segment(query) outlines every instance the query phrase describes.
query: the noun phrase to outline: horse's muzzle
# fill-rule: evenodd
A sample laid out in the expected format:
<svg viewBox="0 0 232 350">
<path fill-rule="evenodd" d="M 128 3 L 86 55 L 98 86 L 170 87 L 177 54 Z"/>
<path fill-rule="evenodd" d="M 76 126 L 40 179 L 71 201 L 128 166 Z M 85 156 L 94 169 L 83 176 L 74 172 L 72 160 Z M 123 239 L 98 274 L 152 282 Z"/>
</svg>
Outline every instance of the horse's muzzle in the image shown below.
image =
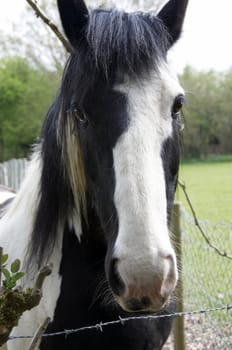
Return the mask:
<svg viewBox="0 0 232 350">
<path fill-rule="evenodd" d="M 177 279 L 177 273 L 175 257 L 174 255 L 169 255 L 159 261 L 159 268 L 156 269 L 155 266 L 140 263 L 144 266 L 137 266 L 137 273 L 136 268 L 132 269 L 131 261 L 125 258 L 125 262 L 113 258 L 110 268 L 109 279 L 110 285 L 117 303 L 127 312 L 138 312 L 142 313 L 149 312 L 155 313 L 165 309 L 169 304 L 171 295 L 176 285 Z"/>
</svg>

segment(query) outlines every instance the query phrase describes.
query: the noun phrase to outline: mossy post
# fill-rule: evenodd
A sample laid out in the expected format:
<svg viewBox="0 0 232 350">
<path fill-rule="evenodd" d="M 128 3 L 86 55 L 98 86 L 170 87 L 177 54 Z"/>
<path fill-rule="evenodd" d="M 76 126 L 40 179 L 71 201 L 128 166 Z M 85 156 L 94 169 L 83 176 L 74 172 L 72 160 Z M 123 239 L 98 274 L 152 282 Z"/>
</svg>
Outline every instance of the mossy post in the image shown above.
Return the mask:
<svg viewBox="0 0 232 350">
<path fill-rule="evenodd" d="M 174 205 L 172 219 L 172 230 L 174 237 L 176 256 L 177 254 L 177 261 L 179 273 L 179 278 L 178 283 L 176 289 L 177 312 L 184 312 L 183 291 L 182 265 L 182 248 L 181 225 L 181 212 L 180 207 L 181 209 L 180 203 L 176 202 Z M 174 337 L 174 350 L 185 350 L 185 344 L 184 321 L 184 316 L 175 318 L 173 331 Z"/>
<path fill-rule="evenodd" d="M 11 332 L 13 327 L 17 326 L 19 319 L 24 312 L 30 310 L 38 305 L 42 297 L 42 289 L 45 278 L 51 274 L 52 270 L 52 264 L 46 266 L 40 270 L 38 274 L 33 288 L 29 288 L 24 291 L 20 286 L 16 286 L 16 281 L 25 274 L 19 271 L 20 267 L 20 262 L 17 258 L 13 263 L 12 262 L 9 271 L 6 266 L 6 262 L 8 258 L 8 255 L 3 256 L 1 247 L 0 246 L 1 270 L 3 271 L 5 280 L 3 280 L 3 287 L 1 284 L 1 276 L 0 279 L 0 346 L 6 343 Z M 40 338 L 40 333 L 37 333 L 30 348 L 33 349 L 34 343 L 39 342 Z M 43 328 L 39 331 L 42 332 Z M 45 321 L 49 323 L 49 320 Z"/>
<path fill-rule="evenodd" d="M 2 282 L 2 261 L 3 249 L 4 248 L 0 247 L 0 288 L 1 290 Z"/>
</svg>

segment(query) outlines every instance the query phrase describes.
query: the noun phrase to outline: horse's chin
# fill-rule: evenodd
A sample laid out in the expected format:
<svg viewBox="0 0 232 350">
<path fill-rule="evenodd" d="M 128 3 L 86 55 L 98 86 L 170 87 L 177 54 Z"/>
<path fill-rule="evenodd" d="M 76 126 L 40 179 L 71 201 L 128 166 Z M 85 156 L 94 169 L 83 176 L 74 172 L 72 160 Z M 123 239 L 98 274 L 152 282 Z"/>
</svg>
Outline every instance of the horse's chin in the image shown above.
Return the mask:
<svg viewBox="0 0 232 350">
<path fill-rule="evenodd" d="M 171 302 L 171 298 L 168 298 L 162 306 L 158 308 L 154 306 L 151 305 L 149 308 L 139 309 L 133 310 L 127 307 L 128 306 L 117 297 L 115 297 L 116 301 L 116 302 L 120 308 L 123 312 L 129 314 L 130 316 L 143 315 L 150 315 L 164 313 L 169 306 Z"/>
</svg>

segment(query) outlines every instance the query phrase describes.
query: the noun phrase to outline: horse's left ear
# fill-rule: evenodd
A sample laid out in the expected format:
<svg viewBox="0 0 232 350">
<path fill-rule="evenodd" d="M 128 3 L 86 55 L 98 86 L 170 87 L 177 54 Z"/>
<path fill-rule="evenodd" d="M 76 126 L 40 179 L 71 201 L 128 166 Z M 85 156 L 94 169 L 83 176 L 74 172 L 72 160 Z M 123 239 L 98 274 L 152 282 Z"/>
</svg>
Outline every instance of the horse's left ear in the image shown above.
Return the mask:
<svg viewBox="0 0 232 350">
<path fill-rule="evenodd" d="M 63 28 L 67 37 L 71 44 L 74 48 L 78 48 L 80 40 L 84 37 L 85 33 L 85 29 L 87 25 L 89 17 L 89 13 L 86 5 L 84 0 L 57 0 L 60 15 Z"/>
<path fill-rule="evenodd" d="M 181 33 L 184 20 L 187 7 L 188 3 L 188 0 L 169 0 L 167 3 L 161 10 L 158 14 L 158 17 L 162 20 L 166 27 L 169 33 L 171 38 L 170 43 L 172 46 L 179 38 Z"/>
</svg>

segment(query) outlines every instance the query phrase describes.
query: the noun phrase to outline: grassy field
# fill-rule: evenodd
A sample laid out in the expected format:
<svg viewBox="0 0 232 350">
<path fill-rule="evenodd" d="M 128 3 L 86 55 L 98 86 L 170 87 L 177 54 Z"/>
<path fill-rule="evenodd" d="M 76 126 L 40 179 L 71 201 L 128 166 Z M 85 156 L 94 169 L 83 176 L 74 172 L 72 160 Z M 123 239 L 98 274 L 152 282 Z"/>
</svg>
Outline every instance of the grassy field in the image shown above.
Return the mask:
<svg viewBox="0 0 232 350">
<path fill-rule="evenodd" d="M 224 221 L 225 222 L 232 223 L 232 156 L 227 156 L 223 157 L 214 158 L 204 161 L 198 161 L 186 162 L 181 165 L 180 172 L 180 180 L 184 182 L 190 197 L 193 205 L 200 220 L 209 220 L 215 223 Z M 181 201 L 188 211 L 188 207 L 182 190 L 178 189 L 177 194 L 177 198 Z"/>
<path fill-rule="evenodd" d="M 197 161 L 185 162 L 181 165 L 180 174 L 180 180 L 185 183 L 187 191 L 190 197 L 195 210 L 205 232 L 213 244 L 217 246 L 222 251 L 226 250 L 228 254 L 232 255 L 232 156 L 216 158 L 205 161 Z M 183 261 L 184 300 L 186 308 L 191 309 L 197 309 L 203 306 L 211 308 L 220 305 L 224 305 L 231 304 L 232 298 L 232 261 L 216 254 L 206 243 L 199 232 L 194 223 L 185 218 L 182 221 Z M 232 317 L 225 313 L 217 313 L 212 315 L 214 320 L 221 321 L 223 325 L 232 321 Z M 177 198 L 190 214 L 190 211 L 181 187 L 177 192 Z"/>
</svg>

